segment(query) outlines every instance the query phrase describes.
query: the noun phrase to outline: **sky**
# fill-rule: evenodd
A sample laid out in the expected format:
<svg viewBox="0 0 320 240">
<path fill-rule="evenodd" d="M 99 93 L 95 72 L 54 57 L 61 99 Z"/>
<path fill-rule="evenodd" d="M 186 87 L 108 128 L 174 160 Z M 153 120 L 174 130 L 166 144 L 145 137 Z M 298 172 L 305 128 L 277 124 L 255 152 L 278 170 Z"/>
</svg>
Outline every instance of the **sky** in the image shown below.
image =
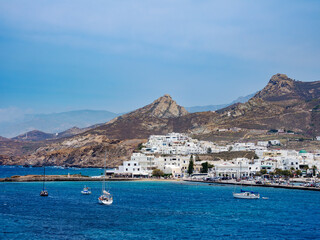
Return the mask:
<svg viewBox="0 0 320 240">
<path fill-rule="evenodd" d="M 119 0 L 115 1 L 99 0 L 90 1 L 74 0 L 55 1 L 39 0 L 0 0 L 0 121 L 7 121 L 27 113 L 46 113 L 85 109 L 106 110 L 118 113 L 130 111 L 150 103 L 164 94 L 169 94 L 182 106 L 196 106 L 228 103 L 240 96 L 251 94 L 263 88 L 275 73 L 285 73 L 291 78 L 302 81 L 313 81 L 320 80 L 320 1 L 284 0 L 280 1 L 266 0 L 217 1 L 195 0 Z"/>
</svg>

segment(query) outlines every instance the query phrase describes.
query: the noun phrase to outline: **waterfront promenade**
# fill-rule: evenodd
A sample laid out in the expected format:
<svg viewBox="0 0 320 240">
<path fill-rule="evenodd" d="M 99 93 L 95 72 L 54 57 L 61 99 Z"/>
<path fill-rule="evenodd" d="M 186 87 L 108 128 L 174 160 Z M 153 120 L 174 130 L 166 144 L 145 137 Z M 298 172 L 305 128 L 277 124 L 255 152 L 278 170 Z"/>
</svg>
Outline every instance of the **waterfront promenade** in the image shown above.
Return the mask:
<svg viewBox="0 0 320 240">
<path fill-rule="evenodd" d="M 290 184 L 283 184 L 273 183 L 261 184 L 257 184 L 254 182 L 246 181 L 238 182 L 233 179 L 232 180 L 228 180 L 210 181 L 202 180 L 188 179 L 184 179 L 184 181 L 191 182 L 198 182 L 211 184 L 226 185 L 234 185 L 260 187 L 282 188 L 289 189 L 307 190 L 316 191 L 320 191 L 320 188 L 314 187 L 308 187 Z"/>
</svg>

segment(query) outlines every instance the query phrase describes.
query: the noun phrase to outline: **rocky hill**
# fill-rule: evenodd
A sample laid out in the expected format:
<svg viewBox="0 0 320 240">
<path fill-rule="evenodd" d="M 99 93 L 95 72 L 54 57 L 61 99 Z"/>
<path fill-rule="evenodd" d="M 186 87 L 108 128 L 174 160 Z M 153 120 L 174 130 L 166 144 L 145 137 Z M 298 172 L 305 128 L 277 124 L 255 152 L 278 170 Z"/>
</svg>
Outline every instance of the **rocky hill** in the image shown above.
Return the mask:
<svg viewBox="0 0 320 240">
<path fill-rule="evenodd" d="M 127 114 L 123 115 L 123 118 L 128 117 L 145 117 L 164 118 L 174 118 L 184 116 L 188 114 L 187 110 L 183 107 L 178 105 L 171 97 L 170 95 L 166 94 L 164 96 L 159 98 L 152 103 L 144 107 Z"/>
<path fill-rule="evenodd" d="M 40 141 L 55 138 L 56 134 L 52 134 L 43 132 L 38 130 L 34 130 L 17 136 L 11 139 L 14 139 L 12 140 L 27 141 Z"/>
<path fill-rule="evenodd" d="M 320 117 L 319 113 L 320 103 L 320 81 L 312 82 L 302 82 L 293 80 L 282 74 L 275 74 L 270 80 L 266 87 L 260 91 L 246 103 L 233 105 L 218 111 L 220 123 L 226 127 L 230 127 L 234 126 L 247 129 L 263 129 L 267 130 L 272 129 L 279 129 L 281 128 L 290 130 L 313 136 L 320 134 L 320 128 L 319 121 Z"/>
<path fill-rule="evenodd" d="M 43 164 L 75 166 L 103 166 L 104 153 L 107 149 L 110 157 L 109 166 L 118 166 L 124 160 L 128 159 L 134 150 L 152 134 L 165 134 L 169 132 L 186 132 L 197 138 L 207 139 L 219 133 L 220 129 L 230 129 L 236 127 L 241 129 L 241 133 L 227 131 L 223 133 L 232 140 L 239 138 L 252 131 L 265 132 L 271 129 L 278 129 L 283 128 L 309 136 L 320 135 L 320 82 L 302 82 L 293 80 L 282 74 L 276 74 L 270 80 L 266 87 L 245 103 L 238 103 L 215 112 L 207 112 L 189 113 L 175 102 L 169 95 L 165 95 L 146 106 L 116 118 L 100 126 L 88 130 L 74 136 L 42 142 L 36 150 L 32 150 L 34 146 L 30 147 L 28 153 L 5 161 L 8 165 L 14 163 L 39 165 Z"/>
</svg>

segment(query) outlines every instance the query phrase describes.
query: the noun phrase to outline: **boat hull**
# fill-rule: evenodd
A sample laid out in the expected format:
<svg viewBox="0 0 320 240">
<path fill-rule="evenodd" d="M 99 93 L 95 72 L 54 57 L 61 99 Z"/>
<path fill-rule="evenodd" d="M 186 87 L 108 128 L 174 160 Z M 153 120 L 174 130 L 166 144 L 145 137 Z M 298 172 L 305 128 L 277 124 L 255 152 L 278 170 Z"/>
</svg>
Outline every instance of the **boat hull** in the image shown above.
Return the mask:
<svg viewBox="0 0 320 240">
<path fill-rule="evenodd" d="M 111 205 L 113 203 L 113 199 L 109 199 L 105 200 L 98 199 L 99 204 L 104 205 Z"/>
<path fill-rule="evenodd" d="M 81 194 L 86 195 L 90 195 L 91 193 L 91 191 L 81 191 Z"/>
<path fill-rule="evenodd" d="M 40 196 L 44 197 L 48 196 L 48 192 L 46 191 L 41 191 Z"/>
<path fill-rule="evenodd" d="M 243 192 L 241 193 L 233 193 L 233 197 L 235 198 L 242 199 L 259 199 L 260 197 L 260 195 L 259 194 L 255 194 L 248 192 Z"/>
</svg>

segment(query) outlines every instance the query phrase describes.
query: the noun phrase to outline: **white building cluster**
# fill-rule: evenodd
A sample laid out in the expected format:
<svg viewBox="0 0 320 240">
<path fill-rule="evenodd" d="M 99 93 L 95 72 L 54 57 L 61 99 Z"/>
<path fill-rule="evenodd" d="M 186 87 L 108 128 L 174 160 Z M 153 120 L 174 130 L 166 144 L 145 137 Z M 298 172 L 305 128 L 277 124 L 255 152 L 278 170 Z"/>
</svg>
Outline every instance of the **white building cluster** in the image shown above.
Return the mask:
<svg viewBox="0 0 320 240">
<path fill-rule="evenodd" d="M 192 156 L 200 155 L 210 153 L 215 153 L 229 151 L 254 151 L 256 155 L 255 159 L 240 158 L 215 161 L 209 160 L 195 161 L 195 173 L 200 171 L 202 163 L 207 162 L 215 167 L 209 169 L 209 175 L 231 177 L 252 176 L 264 168 L 268 172 L 272 172 L 277 168 L 283 170 L 299 170 L 307 172 L 307 168 L 311 169 L 314 165 L 320 170 L 320 151 L 312 153 L 307 153 L 306 151 L 284 150 L 269 150 L 268 145 L 279 145 L 280 141 L 276 140 L 253 143 L 236 143 L 223 146 L 219 146 L 211 142 L 194 139 L 185 134 L 179 133 L 170 133 L 166 135 L 151 135 L 148 141 L 144 146 L 139 153 L 133 153 L 129 161 L 124 161 L 123 165 L 116 169 L 114 173 L 116 174 L 134 176 L 151 176 L 153 169 L 161 169 L 166 174 L 172 174 L 173 177 L 184 177 L 186 175 L 191 155 Z"/>
<path fill-rule="evenodd" d="M 301 170 L 304 175 L 310 173 L 314 165 L 319 171 L 320 167 L 320 152 L 310 153 L 303 150 L 299 151 L 291 150 L 256 150 L 255 152 L 258 158 L 259 159 L 251 159 L 241 158 L 235 159 L 228 161 L 222 161 L 216 162 L 215 167 L 211 172 L 216 176 L 235 177 L 241 177 L 252 176 L 261 170 L 265 169 L 267 173 L 276 171 L 274 169 L 289 170 Z"/>
<path fill-rule="evenodd" d="M 183 177 L 187 169 L 189 164 L 190 156 L 188 155 L 158 155 L 139 153 L 133 153 L 130 161 L 124 161 L 123 165 L 118 168 L 115 172 L 115 174 L 122 174 L 132 176 L 151 176 L 153 169 L 159 169 L 166 174 L 172 174 L 173 177 Z"/>
<path fill-rule="evenodd" d="M 143 153 L 166 154 L 170 154 L 174 155 L 177 154 L 181 155 L 196 154 L 203 154 L 207 153 L 207 149 L 214 146 L 208 142 L 190 138 L 186 134 L 176 133 L 170 133 L 166 135 L 151 135 L 148 141 L 145 146 L 142 150 Z"/>
</svg>

